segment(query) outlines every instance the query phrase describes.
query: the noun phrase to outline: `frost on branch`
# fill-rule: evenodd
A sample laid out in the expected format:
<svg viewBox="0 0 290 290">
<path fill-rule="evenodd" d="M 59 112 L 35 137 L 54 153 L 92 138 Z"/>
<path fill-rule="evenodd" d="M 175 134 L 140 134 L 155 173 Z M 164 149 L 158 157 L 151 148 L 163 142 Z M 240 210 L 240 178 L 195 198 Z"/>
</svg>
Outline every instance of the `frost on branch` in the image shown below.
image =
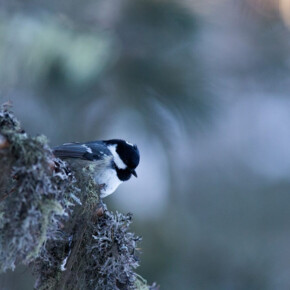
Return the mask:
<svg viewBox="0 0 290 290">
<path fill-rule="evenodd" d="M 44 136 L 30 137 L 21 128 L 19 123 L 10 111 L 8 105 L 3 105 L 0 109 L 0 258 L 0 273 L 13 268 L 19 264 L 25 264 L 32 268 L 36 278 L 35 289 L 156 289 L 156 286 L 147 286 L 146 281 L 133 271 L 139 264 L 137 245 L 141 238 L 128 231 L 131 220 L 131 215 L 109 212 L 104 204 L 99 205 L 98 188 L 93 179 L 90 168 L 86 167 L 81 171 L 75 171 L 64 162 L 54 157 Z"/>
</svg>

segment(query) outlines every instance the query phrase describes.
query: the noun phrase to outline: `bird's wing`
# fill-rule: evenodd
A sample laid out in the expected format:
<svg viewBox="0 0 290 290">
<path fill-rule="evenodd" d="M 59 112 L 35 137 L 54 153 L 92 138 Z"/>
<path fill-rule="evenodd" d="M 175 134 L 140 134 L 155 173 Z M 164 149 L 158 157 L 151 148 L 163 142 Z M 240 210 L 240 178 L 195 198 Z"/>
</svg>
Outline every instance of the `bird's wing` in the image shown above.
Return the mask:
<svg viewBox="0 0 290 290">
<path fill-rule="evenodd" d="M 62 145 L 53 148 L 53 152 L 56 157 L 63 158 L 77 158 L 90 161 L 103 159 L 104 157 L 108 156 L 112 156 L 111 152 L 107 149 L 106 145 L 102 142 L 96 141 L 98 142 L 78 143 L 66 143 Z"/>
</svg>

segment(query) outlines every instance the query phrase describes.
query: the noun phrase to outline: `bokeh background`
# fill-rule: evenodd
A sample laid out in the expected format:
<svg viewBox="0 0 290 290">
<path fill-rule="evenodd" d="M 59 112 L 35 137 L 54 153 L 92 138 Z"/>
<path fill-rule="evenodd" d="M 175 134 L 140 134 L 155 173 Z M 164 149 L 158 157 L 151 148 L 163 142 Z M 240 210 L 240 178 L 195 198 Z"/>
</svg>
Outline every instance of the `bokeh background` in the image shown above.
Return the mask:
<svg viewBox="0 0 290 290">
<path fill-rule="evenodd" d="M 117 192 L 105 200 L 110 209 L 134 213 L 133 231 L 143 236 L 141 266 L 137 271 L 151 283 L 156 280 L 162 289 L 226 289 L 290 289 L 290 80 L 290 0 L 76 0 L 70 1 L 0 0 L 0 102 L 13 101 L 13 109 L 29 134 L 46 134 L 52 146 L 65 142 L 113 138 L 123 138 L 138 144 L 141 154 L 141 163 L 137 171 L 139 177 L 120 186 Z M 28 270 L 21 267 L 0 277 L 0 289 L 32 289 L 33 278 Z"/>
</svg>

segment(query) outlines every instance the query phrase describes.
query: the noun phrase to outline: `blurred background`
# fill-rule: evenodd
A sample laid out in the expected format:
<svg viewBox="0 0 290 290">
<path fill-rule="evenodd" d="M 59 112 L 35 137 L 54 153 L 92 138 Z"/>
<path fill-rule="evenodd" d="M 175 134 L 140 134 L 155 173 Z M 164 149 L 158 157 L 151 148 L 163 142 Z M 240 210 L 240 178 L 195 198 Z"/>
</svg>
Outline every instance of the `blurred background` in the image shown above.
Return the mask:
<svg viewBox="0 0 290 290">
<path fill-rule="evenodd" d="M 46 134 L 52 146 L 66 142 L 113 138 L 122 138 L 138 144 L 141 154 L 141 163 L 137 171 L 139 177 L 120 186 L 117 192 L 105 200 L 110 209 L 134 213 L 133 231 L 143 236 L 141 266 L 137 271 L 151 283 L 157 281 L 163 289 L 280 289 L 290 289 L 290 128 L 290 0 L 284 0 L 76 0 L 70 1 L 0 0 L 0 102 L 13 101 L 13 110 L 29 134 Z M 33 289 L 33 278 L 28 270 L 21 267 L 0 277 L 0 289 Z"/>
</svg>

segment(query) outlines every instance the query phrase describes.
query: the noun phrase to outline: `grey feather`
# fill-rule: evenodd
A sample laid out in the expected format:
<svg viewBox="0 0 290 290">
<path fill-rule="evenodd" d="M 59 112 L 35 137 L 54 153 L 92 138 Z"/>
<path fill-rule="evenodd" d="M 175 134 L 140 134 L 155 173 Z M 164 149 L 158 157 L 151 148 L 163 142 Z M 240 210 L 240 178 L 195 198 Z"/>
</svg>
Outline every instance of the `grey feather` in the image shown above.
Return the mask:
<svg viewBox="0 0 290 290">
<path fill-rule="evenodd" d="M 66 143 L 62 145 L 53 148 L 54 155 L 57 157 L 62 158 L 75 158 L 92 161 L 102 159 L 107 156 L 112 156 L 111 152 L 107 149 L 107 147 L 103 142 L 99 141 L 94 141 L 96 142 L 78 143 Z"/>
</svg>

